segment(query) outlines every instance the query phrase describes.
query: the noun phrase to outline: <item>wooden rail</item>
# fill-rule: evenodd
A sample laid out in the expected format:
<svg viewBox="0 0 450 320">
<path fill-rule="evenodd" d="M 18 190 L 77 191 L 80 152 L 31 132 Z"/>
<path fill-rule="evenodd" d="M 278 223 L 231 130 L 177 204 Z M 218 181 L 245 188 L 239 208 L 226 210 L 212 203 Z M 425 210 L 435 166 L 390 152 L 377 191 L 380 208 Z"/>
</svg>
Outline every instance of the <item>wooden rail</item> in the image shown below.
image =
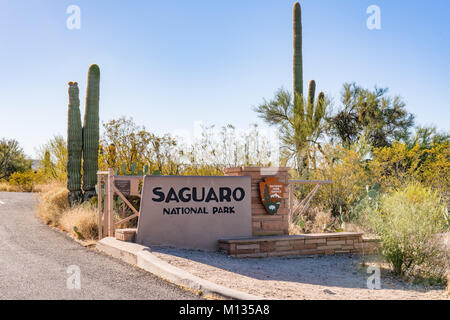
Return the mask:
<svg viewBox="0 0 450 320">
<path fill-rule="evenodd" d="M 309 207 L 313 198 L 315 196 L 321 185 L 334 183 L 330 180 L 288 180 L 289 186 L 289 219 L 295 224 L 299 218 Z M 311 191 L 294 209 L 294 184 L 315 184 L 314 188 Z M 295 213 L 300 207 L 301 209 L 300 213 L 294 218 Z"/>
<path fill-rule="evenodd" d="M 143 176 L 114 176 L 112 168 L 107 171 L 97 171 L 98 181 L 98 231 L 99 239 L 114 236 L 114 234 L 116 227 L 134 218 L 139 216 L 139 211 L 127 200 L 125 196 L 115 185 L 115 181 L 122 180 L 126 180 L 130 181 L 130 194 L 134 196 L 141 196 L 137 193 L 139 180 L 143 179 Z M 133 211 L 133 215 L 114 223 L 114 196 L 115 194 L 119 196 L 128 207 Z M 104 185 L 104 200 L 102 193 L 103 187 Z"/>
</svg>

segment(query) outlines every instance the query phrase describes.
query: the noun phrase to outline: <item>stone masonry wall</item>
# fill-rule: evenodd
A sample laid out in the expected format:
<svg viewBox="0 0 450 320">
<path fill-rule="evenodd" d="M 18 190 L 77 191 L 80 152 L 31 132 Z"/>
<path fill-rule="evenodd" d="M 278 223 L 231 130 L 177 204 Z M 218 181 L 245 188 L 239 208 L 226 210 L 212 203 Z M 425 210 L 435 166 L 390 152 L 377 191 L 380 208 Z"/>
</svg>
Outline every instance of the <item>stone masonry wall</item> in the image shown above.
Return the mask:
<svg viewBox="0 0 450 320">
<path fill-rule="evenodd" d="M 244 239 L 237 239 L 233 240 L 229 239 L 223 240 L 219 240 L 219 250 L 226 253 L 231 256 L 241 258 L 258 258 L 274 256 L 322 255 L 337 254 L 368 254 L 374 252 L 377 246 L 375 241 L 365 242 L 361 233 L 347 233 L 312 234 L 308 234 L 296 236 L 286 236 L 264 237 Z"/>
<path fill-rule="evenodd" d="M 253 236 L 285 235 L 289 235 L 289 193 L 288 189 L 289 169 L 288 167 L 277 167 L 273 168 L 257 167 L 240 167 L 236 168 L 228 168 L 224 170 L 226 176 L 251 176 L 252 198 L 252 216 Z M 285 191 L 283 195 L 279 209 L 275 215 L 269 215 L 261 202 L 259 184 L 260 182 L 269 177 L 277 177 L 281 183 L 285 184 Z"/>
</svg>

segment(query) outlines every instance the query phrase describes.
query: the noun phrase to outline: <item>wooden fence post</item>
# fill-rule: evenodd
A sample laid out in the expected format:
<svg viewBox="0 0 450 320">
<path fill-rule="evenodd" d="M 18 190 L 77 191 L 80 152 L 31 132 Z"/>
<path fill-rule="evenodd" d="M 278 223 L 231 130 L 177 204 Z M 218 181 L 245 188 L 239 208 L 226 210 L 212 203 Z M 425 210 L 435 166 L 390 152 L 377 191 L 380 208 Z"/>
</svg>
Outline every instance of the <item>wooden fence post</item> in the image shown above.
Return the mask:
<svg viewBox="0 0 450 320">
<path fill-rule="evenodd" d="M 108 236 L 113 237 L 114 235 L 114 208 L 113 197 L 114 193 L 113 188 L 114 179 L 113 174 L 113 169 L 109 168 L 108 171 Z"/>
<path fill-rule="evenodd" d="M 103 212 L 102 193 L 102 175 L 98 173 L 97 175 L 98 193 L 98 237 L 100 241 L 103 237 L 103 228 L 102 224 Z"/>
<path fill-rule="evenodd" d="M 295 184 L 291 183 L 289 185 L 289 222 L 293 221 L 292 220 L 293 212 L 293 208 L 294 198 L 293 200 L 294 194 L 294 185 Z"/>
</svg>

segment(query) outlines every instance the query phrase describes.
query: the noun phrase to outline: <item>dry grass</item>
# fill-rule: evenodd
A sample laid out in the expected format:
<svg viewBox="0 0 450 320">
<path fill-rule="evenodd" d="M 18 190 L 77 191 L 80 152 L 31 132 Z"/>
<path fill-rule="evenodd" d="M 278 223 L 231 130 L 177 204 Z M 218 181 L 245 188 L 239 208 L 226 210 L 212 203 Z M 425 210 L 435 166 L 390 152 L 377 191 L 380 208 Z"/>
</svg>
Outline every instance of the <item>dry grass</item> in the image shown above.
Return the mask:
<svg viewBox="0 0 450 320">
<path fill-rule="evenodd" d="M 47 224 L 61 229 L 78 239 L 85 240 L 91 240 L 96 239 L 98 234 L 97 217 L 97 211 L 89 202 L 75 207 L 69 207 L 68 202 L 68 190 L 63 184 L 55 182 L 50 184 L 38 185 L 35 190 L 40 192 L 39 195 L 38 216 Z"/>
<path fill-rule="evenodd" d="M 48 224 L 54 226 L 58 226 L 58 222 L 60 217 L 64 211 L 68 209 L 68 191 L 65 187 L 56 184 L 52 186 L 49 186 L 44 189 L 46 192 L 41 194 L 40 196 L 38 208 L 38 216 L 44 220 Z"/>
<path fill-rule="evenodd" d="M 320 207 L 316 207 L 312 208 L 309 208 L 302 216 L 297 219 L 297 224 L 289 223 L 289 231 L 291 235 L 295 235 L 309 233 L 314 233 L 335 232 L 339 229 L 339 225 L 334 217 L 333 218 L 330 210 L 325 210 Z"/>
<path fill-rule="evenodd" d="M 86 205 L 82 205 L 68 209 L 69 210 L 64 211 L 59 220 L 59 225 L 61 229 L 69 233 L 75 237 L 84 240 L 93 240 L 97 238 L 98 234 L 97 217 L 97 213 L 94 207 L 88 204 Z"/>
<path fill-rule="evenodd" d="M 447 293 L 450 297 L 450 271 L 449 274 L 447 276 Z"/>
<path fill-rule="evenodd" d="M 304 234 L 304 232 L 303 228 L 299 226 L 292 223 L 289 223 L 289 235 L 299 235 Z"/>
<path fill-rule="evenodd" d="M 49 192 L 58 188 L 61 189 L 66 188 L 65 183 L 56 181 L 53 181 L 42 184 L 36 184 L 33 188 L 33 192 L 38 193 L 44 194 Z"/>
<path fill-rule="evenodd" d="M 0 192 L 21 192 L 21 191 L 19 187 L 10 185 L 9 183 L 5 181 L 1 181 L 0 184 Z"/>
<path fill-rule="evenodd" d="M 318 233 L 327 232 L 334 221 L 331 214 L 331 211 L 323 211 L 316 209 L 315 210 L 315 217 L 314 222 L 311 228 L 311 232 L 314 233 Z"/>
<path fill-rule="evenodd" d="M 55 189 L 56 188 L 63 188 L 66 186 L 61 182 L 56 181 L 52 181 L 50 182 L 39 184 L 37 184 L 32 187 L 32 192 L 35 193 L 39 193 L 43 194 Z M 29 190 L 25 190 L 20 186 L 11 184 L 6 181 L 0 181 L 0 192 L 29 192 Z"/>
</svg>

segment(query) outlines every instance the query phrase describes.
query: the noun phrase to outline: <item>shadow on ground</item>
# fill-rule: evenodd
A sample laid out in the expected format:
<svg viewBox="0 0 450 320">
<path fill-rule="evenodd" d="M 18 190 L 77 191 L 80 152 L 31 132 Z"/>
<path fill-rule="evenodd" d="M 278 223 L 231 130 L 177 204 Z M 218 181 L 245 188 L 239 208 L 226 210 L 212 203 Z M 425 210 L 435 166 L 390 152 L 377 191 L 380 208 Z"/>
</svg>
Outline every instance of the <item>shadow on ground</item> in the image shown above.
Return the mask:
<svg viewBox="0 0 450 320">
<path fill-rule="evenodd" d="M 297 257 L 276 257 L 257 259 L 232 258 L 223 253 L 186 250 L 164 247 L 152 247 L 151 250 L 155 253 L 165 254 L 163 259 L 170 262 L 172 256 L 189 260 L 226 271 L 238 274 L 246 277 L 260 280 L 281 281 L 317 285 L 329 287 L 354 288 L 367 289 L 367 281 L 371 273 L 367 273 L 367 267 L 371 265 L 380 265 L 381 259 L 375 255 L 366 256 L 354 255 L 340 255 Z M 385 269 L 381 269 L 381 285 L 382 289 L 424 292 L 431 290 L 442 290 L 443 287 L 426 288 L 419 285 L 409 285 Z M 362 265 L 363 259 L 366 264 Z"/>
</svg>

